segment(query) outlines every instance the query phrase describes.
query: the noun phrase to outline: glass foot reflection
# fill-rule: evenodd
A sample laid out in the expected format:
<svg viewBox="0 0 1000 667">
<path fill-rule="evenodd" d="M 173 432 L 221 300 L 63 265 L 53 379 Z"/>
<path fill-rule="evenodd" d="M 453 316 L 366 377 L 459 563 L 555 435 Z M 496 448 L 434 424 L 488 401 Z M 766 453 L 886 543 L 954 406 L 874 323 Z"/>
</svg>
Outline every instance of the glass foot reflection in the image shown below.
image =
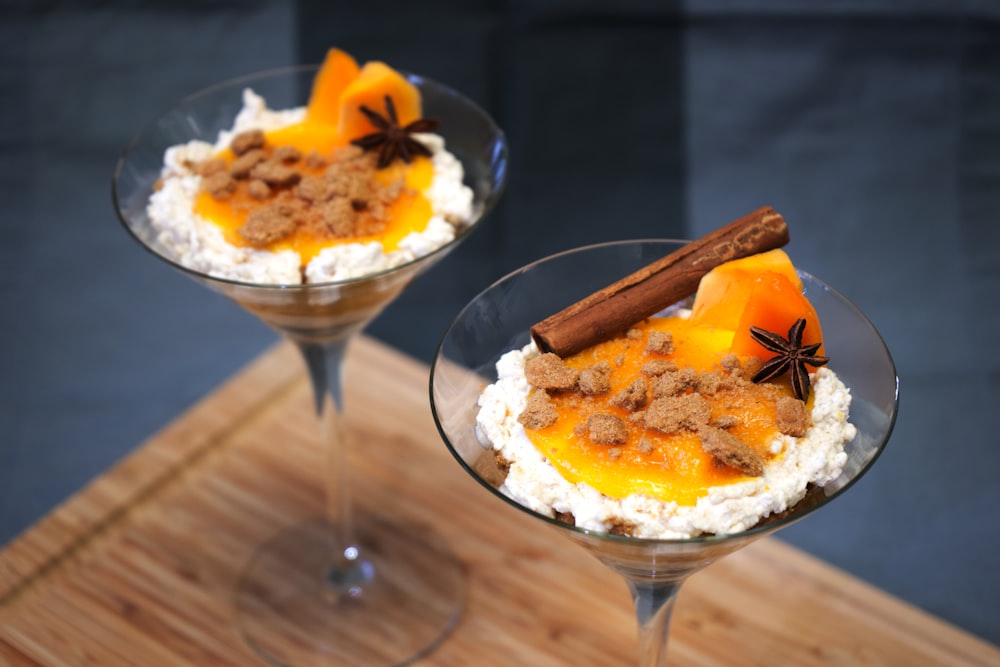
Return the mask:
<svg viewBox="0 0 1000 667">
<path fill-rule="evenodd" d="M 398 525 L 384 518 L 366 518 L 357 528 L 359 548 L 347 548 L 347 557 L 334 560 L 335 540 L 326 520 L 307 521 L 287 530 L 260 548 L 245 569 L 236 594 L 237 625 L 243 638 L 266 662 L 273 665 L 328 666 L 408 665 L 430 653 L 454 629 L 464 604 L 467 577 L 463 567 L 440 538 L 426 527 Z M 340 562 L 331 572 L 331 562 Z M 328 586 L 316 585 L 325 580 Z"/>
</svg>

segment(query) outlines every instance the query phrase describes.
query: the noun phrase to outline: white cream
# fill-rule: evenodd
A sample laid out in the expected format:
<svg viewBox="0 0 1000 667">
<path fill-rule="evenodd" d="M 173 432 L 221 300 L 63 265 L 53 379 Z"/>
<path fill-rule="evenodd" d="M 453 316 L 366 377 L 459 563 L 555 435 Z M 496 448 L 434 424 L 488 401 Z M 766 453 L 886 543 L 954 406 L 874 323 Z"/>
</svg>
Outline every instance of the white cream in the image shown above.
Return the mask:
<svg viewBox="0 0 1000 667">
<path fill-rule="evenodd" d="M 215 144 L 202 141 L 194 141 L 166 149 L 162 174 L 163 186 L 151 196 L 147 211 L 161 243 L 173 253 L 181 264 L 194 270 L 228 279 L 261 284 L 300 284 L 302 280 L 300 255 L 292 250 L 277 252 L 233 245 L 227 242 L 218 227 L 194 213 L 193 209 L 202 179 L 185 165 L 206 160 L 227 146 L 234 135 L 250 129 L 271 130 L 302 122 L 305 108 L 277 111 L 268 109 L 263 98 L 248 89 L 243 92 L 243 107 L 236 117 L 232 128 L 221 132 Z M 306 281 L 312 283 L 349 279 L 393 268 L 435 251 L 455 238 L 457 228 L 469 223 L 473 216 L 473 192 L 463 183 L 464 172 L 461 162 L 445 148 L 443 137 L 422 133 L 416 137 L 431 149 L 434 177 L 431 184 L 423 193 L 432 207 L 432 216 L 425 230 L 408 234 L 395 250 L 388 251 L 378 242 L 340 244 L 322 250 L 305 266 Z"/>
<path fill-rule="evenodd" d="M 524 408 L 530 388 L 524 376 L 524 362 L 539 353 L 532 343 L 524 348 L 508 352 L 497 362 L 498 379 L 480 394 L 476 430 L 481 443 L 496 450 L 512 465 L 500 490 L 515 501 L 546 516 L 572 512 L 578 527 L 603 531 L 623 522 L 635 525 L 635 537 L 663 539 L 689 538 L 702 534 L 728 534 L 746 530 L 770 514 L 783 511 L 803 498 L 809 484 L 823 486 L 838 477 L 848 459 L 843 447 L 854 438 L 857 429 L 847 421 L 851 394 L 833 371 L 821 367 L 813 376 L 814 406 L 811 415 L 812 425 L 804 437 L 777 436 L 770 449 L 779 455 L 769 461 L 761 478 L 713 487 L 691 507 L 639 494 L 620 499 L 607 497 L 585 483 L 570 483 L 551 465 L 530 440 L 517 418 Z"/>
</svg>

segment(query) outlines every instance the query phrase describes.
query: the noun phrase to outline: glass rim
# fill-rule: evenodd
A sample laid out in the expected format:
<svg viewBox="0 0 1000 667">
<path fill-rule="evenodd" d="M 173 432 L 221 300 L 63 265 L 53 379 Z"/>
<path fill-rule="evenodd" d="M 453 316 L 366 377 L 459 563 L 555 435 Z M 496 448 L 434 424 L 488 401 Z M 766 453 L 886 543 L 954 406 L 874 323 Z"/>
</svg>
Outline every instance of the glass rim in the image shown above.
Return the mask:
<svg viewBox="0 0 1000 667">
<path fill-rule="evenodd" d="M 112 173 L 111 186 L 112 204 L 119 222 L 136 242 L 148 252 L 185 274 L 197 279 L 241 288 L 280 291 L 308 291 L 324 288 L 348 286 L 379 278 L 416 265 L 448 251 L 474 231 L 499 200 L 507 185 L 507 168 L 503 169 L 496 188 L 484 198 L 473 222 L 457 230 L 453 239 L 429 252 L 392 267 L 345 279 L 308 283 L 259 283 L 222 277 L 186 266 L 178 260 L 160 252 L 138 234 L 123 211 L 119 182 L 124 167 L 128 159 L 144 137 L 151 133 L 160 122 L 192 103 L 210 94 L 247 85 L 253 82 L 283 76 L 301 75 L 319 70 L 320 64 L 300 64 L 270 68 L 236 76 L 214 83 L 182 97 L 173 105 L 143 124 L 119 154 Z M 509 158 L 509 145 L 505 134 L 489 113 L 462 93 L 451 87 L 428 77 L 403 70 L 395 70 L 415 84 L 428 84 L 461 101 L 484 118 L 495 131 L 501 150 L 501 159 L 505 164 Z"/>
<path fill-rule="evenodd" d="M 824 494 L 819 500 L 797 512 L 793 512 L 795 505 L 788 507 L 789 515 L 768 521 L 772 515 L 764 516 L 753 526 L 741 532 L 719 534 L 709 533 L 687 538 L 645 538 L 614 534 L 571 525 L 540 513 L 507 496 L 476 473 L 453 446 L 440 418 L 434 396 L 435 377 L 439 360 L 443 358 L 444 345 L 455 327 L 469 309 L 485 294 L 506 281 L 540 264 L 568 255 L 609 247 L 648 244 L 682 246 L 690 241 L 674 239 L 640 238 L 594 243 L 564 250 L 542 257 L 509 272 L 479 292 L 460 310 L 446 330 L 437 346 L 430 368 L 428 389 L 432 415 L 439 434 L 452 455 L 469 475 L 508 505 L 559 528 L 573 532 L 581 536 L 601 539 L 626 545 L 647 546 L 719 543 L 771 533 L 812 513 L 842 494 L 864 476 L 880 457 L 894 428 L 898 413 L 899 378 L 895 363 L 885 342 L 875 326 L 861 310 L 841 293 L 806 271 L 796 270 L 849 306 L 852 311 L 861 318 L 875 335 L 888 362 L 894 378 L 894 400 L 885 435 L 872 457 L 845 483 L 829 495 Z"/>
</svg>

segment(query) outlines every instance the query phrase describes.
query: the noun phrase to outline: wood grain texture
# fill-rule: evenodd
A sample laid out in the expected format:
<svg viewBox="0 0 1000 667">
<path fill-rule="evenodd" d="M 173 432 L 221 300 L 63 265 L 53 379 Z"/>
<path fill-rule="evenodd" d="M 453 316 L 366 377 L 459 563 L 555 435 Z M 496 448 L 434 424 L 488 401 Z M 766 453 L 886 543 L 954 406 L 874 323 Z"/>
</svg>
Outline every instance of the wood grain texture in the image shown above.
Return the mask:
<svg viewBox="0 0 1000 667">
<path fill-rule="evenodd" d="M 290 346 L 281 343 L 0 552 L 0 665 L 258 665 L 232 628 L 230 603 L 238 565 L 249 557 L 254 547 L 283 527 L 322 511 L 321 460 L 303 367 Z M 467 566 L 470 578 L 467 605 L 457 630 L 420 666 L 506 665 L 607 667 L 634 664 L 635 632 L 627 589 L 617 577 L 553 530 L 494 499 L 465 474 L 440 442 L 427 405 L 427 367 L 364 337 L 350 349 L 347 392 L 355 486 L 364 488 L 359 512 L 388 514 L 436 529 Z M 675 611 L 670 650 L 673 662 L 694 667 L 745 666 L 916 665 L 985 666 L 1000 664 L 1000 650 L 770 537 L 696 574 L 683 588 Z"/>
</svg>

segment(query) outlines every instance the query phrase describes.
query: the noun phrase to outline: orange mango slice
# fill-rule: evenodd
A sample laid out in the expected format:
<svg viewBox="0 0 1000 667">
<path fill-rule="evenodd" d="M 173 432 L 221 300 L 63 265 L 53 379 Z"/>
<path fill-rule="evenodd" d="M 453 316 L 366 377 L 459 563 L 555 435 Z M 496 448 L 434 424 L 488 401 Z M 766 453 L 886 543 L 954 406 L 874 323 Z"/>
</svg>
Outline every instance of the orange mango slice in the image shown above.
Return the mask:
<svg viewBox="0 0 1000 667">
<path fill-rule="evenodd" d="M 724 263 L 709 272 L 701 279 L 692 309 L 691 321 L 699 325 L 732 330 L 736 330 L 756 280 L 764 271 L 784 275 L 801 292 L 802 284 L 788 255 L 779 248 L 769 251 Z M 787 332 L 787 326 L 781 332 Z"/>
<path fill-rule="evenodd" d="M 822 334 L 818 317 L 814 308 L 802 292 L 801 281 L 796 284 L 784 273 L 765 271 L 754 281 L 736 328 L 730 351 L 738 355 L 753 355 L 766 360 L 776 355 L 755 341 L 750 335 L 749 328 L 754 326 L 786 336 L 791 325 L 799 318 L 807 319 L 802 341 L 803 345 L 821 342 Z M 824 354 L 821 347 L 817 354 Z"/>
<path fill-rule="evenodd" d="M 359 108 L 364 105 L 383 116 L 388 116 L 384 96 L 390 96 L 395 106 L 399 125 L 404 126 L 421 117 L 421 98 L 419 90 L 402 75 L 385 64 L 377 61 L 368 61 L 361 69 L 359 73 L 341 93 L 338 132 L 341 136 L 350 139 L 361 137 L 377 130 Z"/>
<path fill-rule="evenodd" d="M 335 126 L 339 123 L 341 111 L 341 95 L 351 82 L 358 77 L 360 69 L 353 57 L 338 48 L 330 48 L 314 80 L 307 108 L 307 121 Z"/>
</svg>

